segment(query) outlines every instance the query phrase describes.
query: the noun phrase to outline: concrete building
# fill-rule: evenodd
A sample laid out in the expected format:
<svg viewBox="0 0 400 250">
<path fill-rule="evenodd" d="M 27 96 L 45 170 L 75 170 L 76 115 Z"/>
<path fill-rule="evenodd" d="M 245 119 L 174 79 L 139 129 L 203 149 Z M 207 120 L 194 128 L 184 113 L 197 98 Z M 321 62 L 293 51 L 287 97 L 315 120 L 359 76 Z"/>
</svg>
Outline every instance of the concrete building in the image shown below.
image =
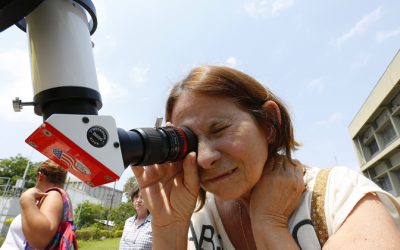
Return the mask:
<svg viewBox="0 0 400 250">
<path fill-rule="evenodd" d="M 79 205 L 77 204 L 87 201 L 98 204 L 108 207 L 112 204 L 112 207 L 117 207 L 121 203 L 123 195 L 123 191 L 116 189 L 115 190 L 111 187 L 105 186 L 90 187 L 81 181 L 79 180 L 69 180 L 66 184 L 64 188 L 70 196 L 74 209 Z"/>
<path fill-rule="evenodd" d="M 394 58 L 348 127 L 360 165 L 360 171 L 367 177 L 379 185 L 379 186 L 393 195 L 400 201 L 400 50 Z"/>
</svg>

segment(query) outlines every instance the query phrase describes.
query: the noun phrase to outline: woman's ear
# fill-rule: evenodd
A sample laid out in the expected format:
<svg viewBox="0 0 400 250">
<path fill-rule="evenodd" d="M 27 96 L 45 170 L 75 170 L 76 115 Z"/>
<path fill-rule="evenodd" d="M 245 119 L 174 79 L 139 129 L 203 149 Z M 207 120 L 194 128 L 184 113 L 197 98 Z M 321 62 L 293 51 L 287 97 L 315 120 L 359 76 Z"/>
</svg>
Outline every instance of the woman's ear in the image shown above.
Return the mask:
<svg viewBox="0 0 400 250">
<path fill-rule="evenodd" d="M 264 110 L 266 115 L 274 116 L 273 120 L 277 121 L 279 127 L 281 124 L 281 113 L 279 108 L 275 101 L 268 100 L 270 101 L 265 101 L 262 107 Z M 267 133 L 267 137 L 268 143 L 274 143 L 275 140 L 277 135 L 276 127 L 271 124 L 270 123 Z"/>
<path fill-rule="evenodd" d="M 274 101 L 270 100 L 266 101 L 265 101 L 263 105 L 262 104 L 263 109 L 269 113 L 275 114 L 277 120 L 280 126 L 282 122 L 282 121 L 280 109 L 278 105 Z"/>
<path fill-rule="evenodd" d="M 40 172 L 37 173 L 38 181 L 43 181 L 44 175 Z"/>
</svg>

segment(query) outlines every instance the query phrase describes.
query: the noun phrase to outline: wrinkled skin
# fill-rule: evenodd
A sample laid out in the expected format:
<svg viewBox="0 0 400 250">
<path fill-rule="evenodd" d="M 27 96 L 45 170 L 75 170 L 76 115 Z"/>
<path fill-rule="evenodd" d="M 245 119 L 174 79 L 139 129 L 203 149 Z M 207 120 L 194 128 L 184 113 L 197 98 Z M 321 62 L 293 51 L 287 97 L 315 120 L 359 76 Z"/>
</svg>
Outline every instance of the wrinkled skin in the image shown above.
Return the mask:
<svg viewBox="0 0 400 250">
<path fill-rule="evenodd" d="M 193 152 L 180 162 L 155 165 L 144 167 L 132 167 L 149 210 L 153 216 L 153 231 L 159 228 L 174 228 L 177 224 L 184 225 L 182 231 L 187 233 L 190 218 L 195 208 L 196 202 L 200 187 L 213 194 L 221 200 L 238 200 L 244 204 L 252 220 L 263 221 L 269 225 L 277 225 L 286 224 L 290 215 L 298 205 L 304 186 L 302 168 L 299 163 L 293 164 L 281 156 L 274 160 L 268 155 L 268 145 L 273 136 L 259 126 L 251 115 L 240 108 L 229 99 L 222 97 L 212 97 L 186 92 L 178 100 L 173 111 L 171 122 L 176 126 L 187 126 L 197 135 L 199 141 L 197 155 Z M 275 103 L 267 102 L 264 108 L 277 109 L 277 116 L 280 112 Z"/>
</svg>

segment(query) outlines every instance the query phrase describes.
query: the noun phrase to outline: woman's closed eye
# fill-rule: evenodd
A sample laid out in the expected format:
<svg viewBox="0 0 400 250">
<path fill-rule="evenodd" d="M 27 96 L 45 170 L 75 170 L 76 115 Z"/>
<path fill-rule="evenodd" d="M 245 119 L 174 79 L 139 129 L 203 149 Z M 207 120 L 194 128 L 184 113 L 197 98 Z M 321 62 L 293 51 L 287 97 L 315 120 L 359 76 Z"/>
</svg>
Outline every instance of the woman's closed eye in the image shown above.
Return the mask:
<svg viewBox="0 0 400 250">
<path fill-rule="evenodd" d="M 229 125 L 224 124 L 226 125 L 221 125 L 212 127 L 210 131 L 212 135 L 213 134 L 216 135 L 216 134 L 220 134 L 225 130 L 231 126 Z"/>
</svg>

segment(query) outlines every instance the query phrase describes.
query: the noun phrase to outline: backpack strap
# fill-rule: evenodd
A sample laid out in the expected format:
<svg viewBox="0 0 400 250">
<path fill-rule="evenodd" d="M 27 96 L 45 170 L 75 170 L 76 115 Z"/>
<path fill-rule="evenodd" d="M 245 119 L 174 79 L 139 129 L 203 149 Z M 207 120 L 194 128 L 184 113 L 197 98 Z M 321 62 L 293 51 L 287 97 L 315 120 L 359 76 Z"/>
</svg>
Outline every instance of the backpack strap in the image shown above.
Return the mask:
<svg viewBox="0 0 400 250">
<path fill-rule="evenodd" d="M 329 175 L 331 168 L 322 169 L 318 172 L 314 186 L 311 203 L 311 219 L 313 224 L 319 241 L 322 247 L 328 239 L 328 233 L 324 206 L 325 202 L 326 186 Z"/>
<path fill-rule="evenodd" d="M 60 193 L 62 197 L 63 201 L 63 214 L 62 221 L 67 221 L 65 222 L 73 223 L 73 218 L 72 216 L 73 210 L 71 202 L 66 191 L 61 188 L 55 187 L 53 187 L 48 189 L 44 192 L 48 193 L 50 191 L 56 191 Z"/>
<path fill-rule="evenodd" d="M 72 205 L 68 195 L 66 191 L 62 189 L 57 187 L 52 187 L 54 188 L 47 189 L 46 192 L 53 191 L 57 191 L 62 195 L 63 203 L 63 213 L 62 220 L 58 228 L 55 236 L 50 243 L 46 248 L 48 250 L 60 250 L 58 249 L 71 250 L 78 249 L 76 237 L 73 226 L 73 214 Z"/>
</svg>

